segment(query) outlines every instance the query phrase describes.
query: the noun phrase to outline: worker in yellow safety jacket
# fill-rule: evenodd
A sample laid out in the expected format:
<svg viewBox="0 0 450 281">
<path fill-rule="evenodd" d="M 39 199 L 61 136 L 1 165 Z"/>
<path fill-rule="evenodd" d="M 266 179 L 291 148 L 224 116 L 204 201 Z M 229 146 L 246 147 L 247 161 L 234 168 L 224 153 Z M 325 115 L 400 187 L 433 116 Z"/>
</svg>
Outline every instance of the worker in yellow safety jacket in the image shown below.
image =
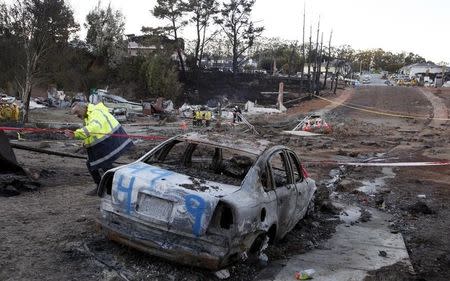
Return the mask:
<svg viewBox="0 0 450 281">
<path fill-rule="evenodd" d="M 83 120 L 83 127 L 74 131 L 66 131 L 66 136 L 80 140 L 82 140 L 88 154 L 87 167 L 94 180 L 97 185 L 97 188 L 87 193 L 89 195 L 96 195 L 98 190 L 98 186 L 101 180 L 101 173 L 113 168 L 113 163 L 128 149 L 133 146 L 133 142 L 127 136 L 125 131 L 117 120 L 109 112 L 108 108 L 102 103 L 95 104 L 75 103 L 71 109 L 71 113 Z"/>
<path fill-rule="evenodd" d="M 202 116 L 204 121 L 205 119 L 205 126 L 208 127 L 210 126 L 210 122 L 211 122 L 212 115 L 211 111 L 202 111 Z"/>
</svg>

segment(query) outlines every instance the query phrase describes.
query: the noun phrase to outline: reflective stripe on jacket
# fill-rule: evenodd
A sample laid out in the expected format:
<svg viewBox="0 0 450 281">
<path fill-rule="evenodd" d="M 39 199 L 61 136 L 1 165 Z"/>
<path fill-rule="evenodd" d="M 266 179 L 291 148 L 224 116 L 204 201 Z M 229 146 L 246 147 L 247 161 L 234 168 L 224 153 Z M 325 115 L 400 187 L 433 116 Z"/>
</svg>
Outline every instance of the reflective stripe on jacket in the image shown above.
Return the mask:
<svg viewBox="0 0 450 281">
<path fill-rule="evenodd" d="M 119 122 L 109 112 L 108 108 L 102 103 L 98 103 L 97 105 L 89 104 L 87 108 L 87 112 L 84 121 L 84 127 L 77 130 L 74 133 L 75 138 L 78 139 L 83 140 L 85 147 L 90 147 L 95 145 L 108 138 L 110 134 L 113 134 L 116 130 L 120 128 Z"/>
</svg>

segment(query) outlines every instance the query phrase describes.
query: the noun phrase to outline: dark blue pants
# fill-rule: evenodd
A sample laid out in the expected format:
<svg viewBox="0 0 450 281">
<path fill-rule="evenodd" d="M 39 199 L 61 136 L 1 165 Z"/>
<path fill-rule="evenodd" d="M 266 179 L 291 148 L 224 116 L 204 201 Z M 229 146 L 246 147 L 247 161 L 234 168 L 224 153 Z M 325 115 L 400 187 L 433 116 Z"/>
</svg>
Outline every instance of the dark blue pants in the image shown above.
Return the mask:
<svg viewBox="0 0 450 281">
<path fill-rule="evenodd" d="M 89 159 L 86 163 L 88 169 L 94 181 L 97 185 L 100 183 L 102 176 L 102 174 L 110 169 L 114 168 L 113 164 L 112 163 L 108 163 L 105 165 L 100 169 L 92 169 L 89 163 Z"/>
</svg>

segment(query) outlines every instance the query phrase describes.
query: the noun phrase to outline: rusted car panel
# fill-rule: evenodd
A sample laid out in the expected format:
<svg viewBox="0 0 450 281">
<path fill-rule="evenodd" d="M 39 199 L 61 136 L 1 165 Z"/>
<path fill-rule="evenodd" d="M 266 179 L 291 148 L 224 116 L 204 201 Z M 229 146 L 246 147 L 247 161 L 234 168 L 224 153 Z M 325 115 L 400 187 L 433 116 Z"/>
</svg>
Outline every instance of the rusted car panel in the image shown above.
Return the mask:
<svg viewBox="0 0 450 281">
<path fill-rule="evenodd" d="M 306 213 L 307 207 L 316 189 L 314 181 L 304 176 L 297 157 L 292 151 L 282 146 L 271 146 L 267 141 L 235 141 L 234 145 L 231 137 L 213 135 L 189 134 L 173 138 L 161 144 L 136 162 L 107 172 L 102 179 L 99 194 L 102 198 L 100 224 L 109 238 L 155 255 L 185 264 L 217 270 L 250 254 L 256 254 L 262 247 L 266 237 L 276 241 L 285 236 Z"/>
</svg>

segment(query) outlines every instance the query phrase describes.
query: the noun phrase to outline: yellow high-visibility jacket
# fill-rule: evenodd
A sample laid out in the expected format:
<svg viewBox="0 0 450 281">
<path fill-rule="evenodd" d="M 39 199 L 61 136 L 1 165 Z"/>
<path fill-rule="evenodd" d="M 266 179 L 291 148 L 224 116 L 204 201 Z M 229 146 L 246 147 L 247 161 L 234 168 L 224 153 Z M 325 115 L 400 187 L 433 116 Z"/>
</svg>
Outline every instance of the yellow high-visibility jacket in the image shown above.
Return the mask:
<svg viewBox="0 0 450 281">
<path fill-rule="evenodd" d="M 201 116 L 201 112 L 199 111 L 195 111 L 194 119 L 197 120 L 201 120 L 202 119 Z"/>
<path fill-rule="evenodd" d="M 74 132 L 75 139 L 83 140 L 85 147 L 90 147 L 108 138 L 110 134 L 113 134 L 116 130 L 120 128 L 120 123 L 109 112 L 108 108 L 102 103 L 98 103 L 97 105 L 89 104 L 87 108 L 87 112 L 84 121 L 84 127 L 79 129 Z"/>
<path fill-rule="evenodd" d="M 203 114 L 204 114 L 203 117 L 204 115 L 204 120 L 208 120 L 207 121 L 211 120 L 212 114 L 212 112 L 210 111 L 204 111 Z"/>
</svg>

